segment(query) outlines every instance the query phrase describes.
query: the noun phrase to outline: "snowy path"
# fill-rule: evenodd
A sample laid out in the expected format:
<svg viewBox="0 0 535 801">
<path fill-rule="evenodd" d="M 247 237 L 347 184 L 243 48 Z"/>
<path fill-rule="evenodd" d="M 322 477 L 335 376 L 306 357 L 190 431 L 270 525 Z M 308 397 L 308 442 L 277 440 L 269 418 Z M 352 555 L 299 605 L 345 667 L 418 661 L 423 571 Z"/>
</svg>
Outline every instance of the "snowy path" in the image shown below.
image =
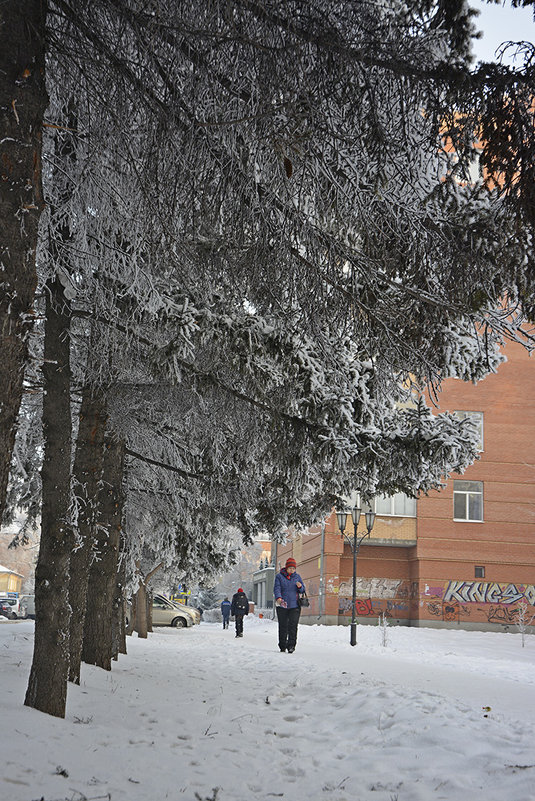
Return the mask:
<svg viewBox="0 0 535 801">
<path fill-rule="evenodd" d="M 535 801 L 535 636 L 521 649 L 518 635 L 399 629 L 389 629 L 390 646 L 381 649 L 377 627 L 359 627 L 359 646 L 350 648 L 348 628 L 300 627 L 298 649 L 293 656 L 277 652 L 275 623 L 247 618 L 243 640 L 211 623 L 183 631 L 160 629 L 146 641 L 130 639 L 129 652 L 108 674 L 84 665 L 81 687 L 70 687 L 66 721 L 57 721 L 21 706 L 31 654 L 33 623 L 0 627 L 3 674 L 10 676 L 10 691 L 2 693 L 0 707 L 4 727 L 3 772 L 0 795 L 13 801 L 79 801 L 111 797 L 111 801 L 143 801 L 211 799 L 218 786 L 217 801 L 249 801 L 279 798 L 297 801 Z"/>
</svg>

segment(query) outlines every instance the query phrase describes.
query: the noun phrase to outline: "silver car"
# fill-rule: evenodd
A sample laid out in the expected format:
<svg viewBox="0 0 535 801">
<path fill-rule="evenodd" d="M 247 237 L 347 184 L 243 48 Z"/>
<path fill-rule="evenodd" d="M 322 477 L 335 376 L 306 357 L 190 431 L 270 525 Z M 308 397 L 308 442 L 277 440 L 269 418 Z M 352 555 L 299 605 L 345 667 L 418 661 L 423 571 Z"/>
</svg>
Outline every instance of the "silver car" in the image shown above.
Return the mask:
<svg viewBox="0 0 535 801">
<path fill-rule="evenodd" d="M 152 620 L 153 626 L 164 626 L 168 625 L 179 628 L 190 627 L 195 624 L 194 618 L 185 607 L 177 605 L 160 595 L 154 595 L 152 603 Z"/>
<path fill-rule="evenodd" d="M 184 604 L 179 601 L 169 599 L 164 596 L 160 596 L 190 616 L 193 620 L 194 624 L 200 624 L 201 616 L 199 611 L 197 608 Z"/>
<path fill-rule="evenodd" d="M 27 617 L 26 607 L 20 598 L 8 597 L 1 597 L 0 599 L 3 603 L 4 609 L 3 615 L 11 619 L 17 619 L 21 618 L 23 619 Z"/>
</svg>

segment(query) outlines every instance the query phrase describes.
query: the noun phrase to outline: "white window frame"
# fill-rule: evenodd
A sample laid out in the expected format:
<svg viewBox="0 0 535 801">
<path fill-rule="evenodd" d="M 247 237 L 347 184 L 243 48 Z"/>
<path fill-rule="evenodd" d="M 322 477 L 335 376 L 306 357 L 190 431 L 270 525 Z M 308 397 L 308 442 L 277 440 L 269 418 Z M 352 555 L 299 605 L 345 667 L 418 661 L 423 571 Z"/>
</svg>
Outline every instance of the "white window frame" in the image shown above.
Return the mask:
<svg viewBox="0 0 535 801">
<path fill-rule="evenodd" d="M 415 518 L 417 515 L 416 499 L 409 498 L 405 493 L 396 493 L 396 494 L 389 496 L 382 495 L 375 498 L 375 502 L 374 506 L 376 515 L 398 517 Z M 414 511 L 410 513 L 406 513 L 400 514 L 395 512 L 395 499 L 400 496 L 402 496 L 407 500 L 414 502 Z M 378 511 L 377 506 L 378 499 L 390 501 L 390 512 Z"/>
<path fill-rule="evenodd" d="M 484 485 L 482 481 L 453 480 L 453 520 L 457 522 L 471 522 L 480 523 L 484 522 Z M 470 517 L 470 496 L 480 496 L 481 500 L 481 518 L 474 518 Z M 455 506 L 456 496 L 465 496 L 465 517 L 455 517 Z M 479 485 L 480 489 L 470 488 L 468 486 L 462 487 L 460 485 Z"/>
<path fill-rule="evenodd" d="M 454 414 L 461 420 L 468 419 L 472 419 L 477 426 L 479 434 L 479 446 L 478 450 L 483 453 L 484 449 L 484 413 L 481 411 L 455 410 Z"/>
</svg>

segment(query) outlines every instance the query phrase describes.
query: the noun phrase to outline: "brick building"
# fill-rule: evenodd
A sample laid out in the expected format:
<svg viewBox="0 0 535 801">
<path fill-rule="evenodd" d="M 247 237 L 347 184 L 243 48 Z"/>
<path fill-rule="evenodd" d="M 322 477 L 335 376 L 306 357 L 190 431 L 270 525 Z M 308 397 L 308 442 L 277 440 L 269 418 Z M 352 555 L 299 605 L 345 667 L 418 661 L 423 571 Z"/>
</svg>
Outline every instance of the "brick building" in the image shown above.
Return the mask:
<svg viewBox="0 0 535 801">
<path fill-rule="evenodd" d="M 519 603 L 528 603 L 528 616 L 535 614 L 535 364 L 520 345 L 507 344 L 507 359 L 496 372 L 474 386 L 453 378 L 445 381 L 440 398 L 440 409 L 471 416 L 479 422 L 481 438 L 481 458 L 461 476 L 451 476 L 445 488 L 413 501 L 401 495 L 376 499 L 376 521 L 370 538 L 362 543 L 357 559 L 357 610 L 359 622 L 376 622 L 379 612 L 385 612 L 396 623 L 415 626 L 456 627 L 489 630 L 507 630 L 514 626 Z M 322 525 L 278 548 L 277 562 L 282 565 L 291 553 L 307 585 L 311 606 L 302 612 L 301 622 L 343 623 L 350 620 L 352 585 L 352 552 L 338 532 L 335 514 L 331 514 Z M 346 532 L 352 533 L 351 517 Z"/>
</svg>

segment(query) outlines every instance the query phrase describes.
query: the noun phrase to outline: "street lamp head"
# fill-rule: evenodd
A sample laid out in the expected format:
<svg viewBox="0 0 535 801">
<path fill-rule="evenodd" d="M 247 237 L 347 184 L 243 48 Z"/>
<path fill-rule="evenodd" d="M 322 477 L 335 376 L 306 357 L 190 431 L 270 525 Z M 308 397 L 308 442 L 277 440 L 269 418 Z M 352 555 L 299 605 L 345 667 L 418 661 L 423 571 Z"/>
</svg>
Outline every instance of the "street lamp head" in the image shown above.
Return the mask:
<svg viewBox="0 0 535 801">
<path fill-rule="evenodd" d="M 352 508 L 351 513 L 353 524 L 355 528 L 356 529 L 359 523 L 361 515 L 361 509 L 359 506 L 355 506 L 357 507 Z"/>
<path fill-rule="evenodd" d="M 347 513 L 346 511 L 342 511 L 340 512 L 336 512 L 337 521 L 339 530 L 340 530 L 341 534 L 343 534 L 345 530 L 347 518 Z"/>
<path fill-rule="evenodd" d="M 374 511 L 369 510 L 365 512 L 366 527 L 369 534 L 373 528 L 375 520 L 376 515 Z"/>
</svg>

